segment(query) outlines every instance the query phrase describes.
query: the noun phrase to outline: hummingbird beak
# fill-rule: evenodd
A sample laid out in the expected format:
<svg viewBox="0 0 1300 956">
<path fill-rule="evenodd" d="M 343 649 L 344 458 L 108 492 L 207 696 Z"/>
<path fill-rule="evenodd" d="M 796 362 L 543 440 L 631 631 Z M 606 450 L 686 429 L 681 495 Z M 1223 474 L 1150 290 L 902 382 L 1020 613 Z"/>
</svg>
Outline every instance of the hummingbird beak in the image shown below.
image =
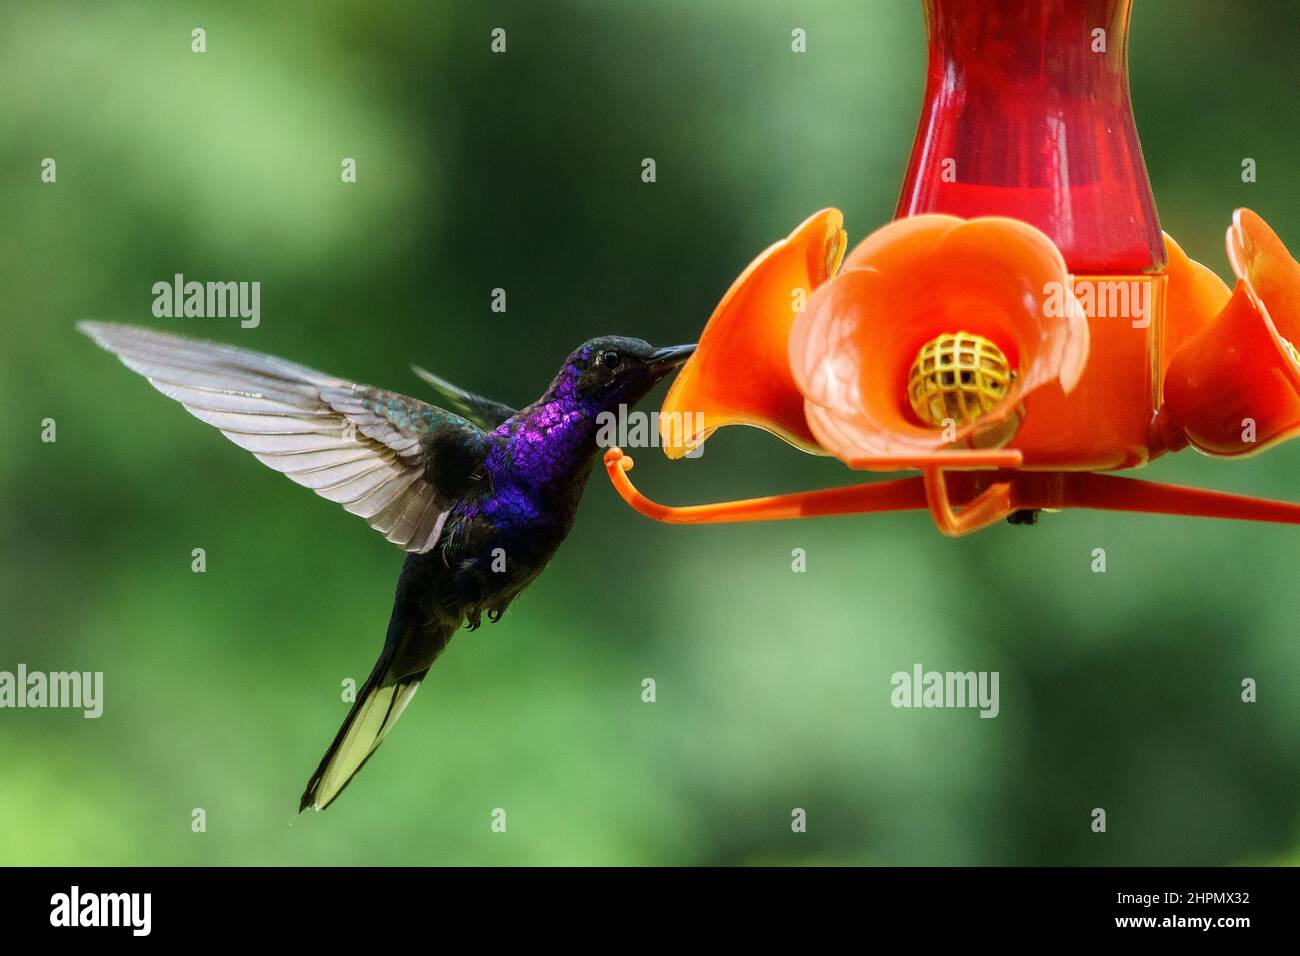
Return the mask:
<svg viewBox="0 0 1300 956">
<path fill-rule="evenodd" d="M 696 350 L 696 344 L 683 345 L 661 348 L 652 353 L 649 360 L 651 369 L 656 376 L 662 376 L 684 364 Z"/>
</svg>

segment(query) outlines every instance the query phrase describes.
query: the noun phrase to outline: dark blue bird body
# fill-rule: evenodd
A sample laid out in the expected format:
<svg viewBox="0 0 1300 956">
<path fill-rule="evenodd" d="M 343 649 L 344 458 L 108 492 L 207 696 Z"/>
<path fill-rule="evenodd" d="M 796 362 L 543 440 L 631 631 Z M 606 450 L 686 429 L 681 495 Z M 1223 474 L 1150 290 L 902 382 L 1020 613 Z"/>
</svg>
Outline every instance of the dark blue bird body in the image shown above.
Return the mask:
<svg viewBox="0 0 1300 956">
<path fill-rule="evenodd" d="M 599 415 L 635 404 L 662 378 L 685 361 L 694 346 L 656 350 L 640 339 L 609 337 L 592 340 L 571 354 L 543 396 L 520 411 L 462 390 L 422 370 L 416 371 L 439 392 L 439 405 L 344 380 L 260 353 L 127 326 L 83 322 L 80 328 L 161 390 L 276 470 L 357 514 L 408 553 L 399 577 L 385 644 L 350 712 L 306 788 L 301 805 L 323 809 L 341 792 L 386 736 L 438 655 L 462 623 L 477 629 L 484 614 L 493 622 L 544 568 L 569 533 L 596 455 Z"/>
<path fill-rule="evenodd" d="M 545 566 L 569 532 L 598 451 L 596 437 L 601 401 L 581 394 L 575 386 L 583 367 L 570 361 L 543 398 L 506 419 L 483 438 L 482 457 L 469 486 L 451 509 L 438 547 L 428 553 L 408 555 L 404 573 L 419 581 L 419 590 L 440 596 L 448 619 L 466 620 L 473 630 L 484 612 L 494 621 Z M 436 420 L 428 424 L 431 434 L 447 426 Z M 577 355 L 586 360 L 590 349 L 585 346 Z"/>
</svg>

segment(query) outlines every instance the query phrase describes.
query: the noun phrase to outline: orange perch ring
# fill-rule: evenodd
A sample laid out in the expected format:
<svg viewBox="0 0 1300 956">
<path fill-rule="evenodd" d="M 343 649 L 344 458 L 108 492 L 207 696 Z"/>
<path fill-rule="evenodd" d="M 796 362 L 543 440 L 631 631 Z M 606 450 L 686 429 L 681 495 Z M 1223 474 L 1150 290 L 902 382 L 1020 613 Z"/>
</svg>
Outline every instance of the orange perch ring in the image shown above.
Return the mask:
<svg viewBox="0 0 1300 956">
<path fill-rule="evenodd" d="M 1021 510 L 1080 508 L 1300 524 L 1300 504 L 1270 500 L 1089 472 L 948 471 L 932 464 L 924 468 L 922 476 L 819 490 L 709 504 L 677 507 L 654 503 L 635 487 L 628 474 L 634 462 L 619 447 L 609 447 L 603 458 L 612 486 L 632 508 L 651 519 L 674 524 L 724 523 L 928 509 L 941 533 L 955 537 L 977 531 Z"/>
</svg>

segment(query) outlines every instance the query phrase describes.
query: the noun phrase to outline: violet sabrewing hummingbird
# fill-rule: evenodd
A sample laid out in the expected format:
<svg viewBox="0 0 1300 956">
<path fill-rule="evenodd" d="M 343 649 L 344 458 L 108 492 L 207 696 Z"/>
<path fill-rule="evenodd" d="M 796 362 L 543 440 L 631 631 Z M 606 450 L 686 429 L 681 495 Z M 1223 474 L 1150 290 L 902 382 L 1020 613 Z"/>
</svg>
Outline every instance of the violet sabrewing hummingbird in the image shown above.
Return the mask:
<svg viewBox="0 0 1300 956">
<path fill-rule="evenodd" d="M 406 552 L 384 643 L 375 665 L 301 797 L 300 809 L 324 809 L 339 795 L 388 734 L 436 658 L 462 623 L 475 630 L 484 614 L 495 623 L 518 594 L 539 574 L 568 534 L 597 453 L 598 415 L 635 404 L 694 351 L 693 345 L 657 349 L 637 338 L 603 337 L 589 341 L 570 354 L 542 397 L 520 411 L 461 389 L 421 369 L 414 369 L 438 394 L 439 405 L 327 375 L 287 361 L 245 349 L 112 323 L 82 322 L 77 327 L 160 390 L 267 465 L 357 515 Z"/>
</svg>

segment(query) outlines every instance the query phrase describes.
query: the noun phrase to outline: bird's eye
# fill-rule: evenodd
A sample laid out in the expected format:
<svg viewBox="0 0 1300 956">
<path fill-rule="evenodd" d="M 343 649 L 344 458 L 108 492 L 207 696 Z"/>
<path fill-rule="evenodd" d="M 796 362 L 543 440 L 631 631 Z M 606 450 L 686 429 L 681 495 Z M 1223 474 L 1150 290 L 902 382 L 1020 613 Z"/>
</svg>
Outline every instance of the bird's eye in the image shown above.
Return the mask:
<svg viewBox="0 0 1300 956">
<path fill-rule="evenodd" d="M 619 354 L 614 351 L 610 350 L 601 352 L 597 359 L 597 363 L 601 366 L 607 369 L 614 369 L 619 365 L 620 359 Z"/>
</svg>

